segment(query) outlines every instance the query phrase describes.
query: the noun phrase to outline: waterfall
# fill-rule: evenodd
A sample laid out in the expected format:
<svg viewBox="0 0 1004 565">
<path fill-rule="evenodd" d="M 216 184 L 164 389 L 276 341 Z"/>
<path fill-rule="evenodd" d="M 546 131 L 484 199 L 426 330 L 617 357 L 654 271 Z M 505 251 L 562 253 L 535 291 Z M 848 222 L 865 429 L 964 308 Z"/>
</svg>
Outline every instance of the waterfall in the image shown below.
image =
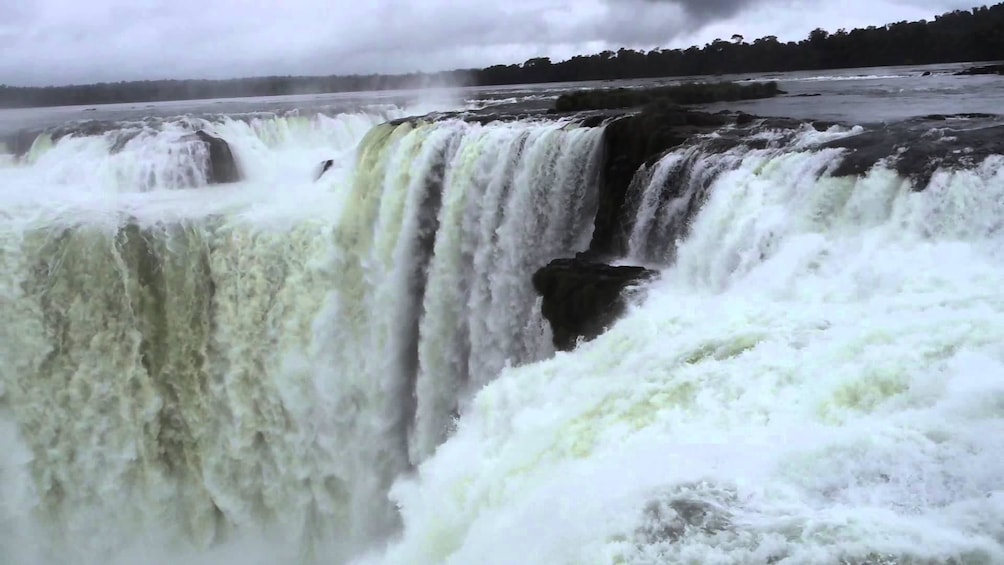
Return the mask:
<svg viewBox="0 0 1004 565">
<path fill-rule="evenodd" d="M 395 484 L 391 496 L 401 508 L 404 534 L 386 550 L 372 553 L 355 563 L 818 563 L 997 562 L 1004 559 L 1004 507 L 1001 496 L 1004 378 L 1004 303 L 998 296 L 1004 280 L 1004 158 L 996 154 L 967 166 L 943 167 L 921 186 L 881 162 L 862 177 L 832 175 L 845 154 L 819 142 L 856 131 L 794 132 L 775 145 L 741 142 L 723 152 L 702 144 L 673 150 L 635 176 L 631 254 L 663 264 L 663 275 L 621 321 L 597 339 L 538 363 L 507 369 L 476 395 L 452 436 L 410 477 Z"/>
<path fill-rule="evenodd" d="M 857 174 L 845 174 L 852 151 L 831 142 L 861 138 L 864 128 L 753 125 L 702 134 L 645 162 L 621 195 L 606 194 L 604 129 L 569 120 L 467 121 L 455 118 L 406 118 L 402 108 L 333 115 L 192 116 L 50 130 L 36 137 L 31 149 L 0 164 L 0 536 L 0 561 L 15 563 L 359 563 L 811 563 L 996 562 L 1004 560 L 1001 484 L 1004 283 L 1004 158 L 977 148 L 951 161 L 924 160 L 924 175 L 909 176 L 895 154 L 856 153 Z M 555 352 L 530 279 L 539 267 L 590 248 L 600 203 L 620 202 L 610 233 L 623 238 L 624 255 L 610 261 L 659 269 L 609 331 L 569 352 Z M 190 137 L 201 130 L 226 141 L 242 171 L 240 183 L 208 184 L 205 148 Z M 891 130 L 859 143 L 909 144 L 922 158 L 929 146 Z M 950 154 L 954 137 L 930 142 Z"/>
<path fill-rule="evenodd" d="M 33 525 L 39 560 L 59 560 L 68 555 L 107 556 L 138 546 L 208 548 L 262 533 L 282 556 L 347 555 L 382 539 L 399 527 L 398 514 L 386 495 L 393 481 L 432 454 L 474 394 L 504 368 L 538 360 L 551 354 L 549 333 L 534 304 L 531 273 L 552 258 L 588 247 L 595 207 L 600 129 L 551 122 L 476 125 L 457 120 L 372 126 L 354 149 L 342 132 L 360 119 L 348 115 L 341 123 L 228 121 L 201 125 L 224 137 L 244 164 L 261 160 L 237 186 L 184 188 L 157 174 L 154 184 L 116 177 L 112 194 L 95 195 L 99 171 L 70 178 L 65 160 L 89 163 L 105 150 L 104 170 L 118 166 L 107 139 L 121 132 L 61 138 L 38 157 L 7 172 L 50 192 L 3 194 L 9 202 L 0 234 L 0 312 L 3 316 L 0 420 L 10 429 L 10 458 L 2 462 L 4 486 L 14 493 L 0 522 Z M 307 174 L 289 178 L 280 192 L 273 183 L 289 165 L 281 161 L 311 142 L 307 131 L 343 160 L 317 183 Z M 133 135 L 132 167 L 185 173 L 190 166 L 158 151 L 180 126 L 172 123 L 149 135 Z"/>
</svg>

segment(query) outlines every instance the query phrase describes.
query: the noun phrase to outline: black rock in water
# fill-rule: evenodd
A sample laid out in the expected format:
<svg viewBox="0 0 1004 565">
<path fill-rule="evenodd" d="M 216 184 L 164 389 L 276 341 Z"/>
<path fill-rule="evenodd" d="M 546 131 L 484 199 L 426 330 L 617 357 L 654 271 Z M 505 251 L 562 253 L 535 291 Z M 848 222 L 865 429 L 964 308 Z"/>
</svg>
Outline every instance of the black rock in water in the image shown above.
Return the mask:
<svg viewBox="0 0 1004 565">
<path fill-rule="evenodd" d="M 1000 64 L 996 65 L 991 65 L 976 67 L 971 67 L 955 73 L 956 76 L 992 75 L 993 74 L 1004 75 L 1004 64 Z"/>
<path fill-rule="evenodd" d="M 567 351 L 573 349 L 580 338 L 591 340 L 605 331 L 626 309 L 625 290 L 654 278 L 659 273 L 642 267 L 632 266 L 615 266 L 578 259 L 556 259 L 535 273 L 532 280 L 535 289 L 542 298 L 542 312 L 552 328 L 553 342 L 557 349 Z"/>
<path fill-rule="evenodd" d="M 555 102 L 553 113 L 638 107 L 655 103 L 688 104 L 706 104 L 718 102 L 769 98 L 783 93 L 775 82 L 740 84 L 729 82 L 717 82 L 715 83 L 688 83 L 676 85 L 645 88 L 627 88 L 583 90 L 561 95 Z"/>
<path fill-rule="evenodd" d="M 315 176 L 315 181 L 320 179 L 333 165 L 333 159 L 329 159 L 324 161 L 323 161 L 319 172 Z"/>
<path fill-rule="evenodd" d="M 242 177 L 231 149 L 225 140 L 211 135 L 202 130 L 198 130 L 195 135 L 208 146 L 210 161 L 207 181 L 211 184 L 238 182 Z"/>
</svg>

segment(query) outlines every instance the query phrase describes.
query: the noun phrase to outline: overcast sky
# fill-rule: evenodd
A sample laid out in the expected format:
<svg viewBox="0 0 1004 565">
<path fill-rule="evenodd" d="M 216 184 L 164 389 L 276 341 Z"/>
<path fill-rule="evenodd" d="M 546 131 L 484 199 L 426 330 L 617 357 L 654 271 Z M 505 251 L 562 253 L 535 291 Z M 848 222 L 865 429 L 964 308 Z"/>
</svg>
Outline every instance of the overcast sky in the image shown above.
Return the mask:
<svg viewBox="0 0 1004 565">
<path fill-rule="evenodd" d="M 974 0 L 135 0 L 0 0 L 0 85 L 42 85 L 159 78 L 225 78 L 259 75 L 381 73 L 442 70 L 521 62 L 537 55 L 555 59 L 619 48 L 687 47 L 740 33 L 749 40 L 766 35 L 798 40 L 816 27 L 832 30 L 927 18 L 949 10 L 993 3 Z"/>
</svg>

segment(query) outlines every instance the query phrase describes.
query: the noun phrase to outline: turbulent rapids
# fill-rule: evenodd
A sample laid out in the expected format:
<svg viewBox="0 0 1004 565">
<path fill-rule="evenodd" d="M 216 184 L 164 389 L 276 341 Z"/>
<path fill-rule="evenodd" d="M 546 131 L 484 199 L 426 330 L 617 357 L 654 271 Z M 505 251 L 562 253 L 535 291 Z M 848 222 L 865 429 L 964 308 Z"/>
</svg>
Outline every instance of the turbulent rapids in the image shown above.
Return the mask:
<svg viewBox="0 0 1004 565">
<path fill-rule="evenodd" d="M 768 122 L 710 128 L 639 166 L 621 195 L 611 195 L 609 121 L 402 119 L 410 112 L 387 108 L 328 116 L 253 116 L 141 121 L 41 134 L 23 153 L 0 162 L 0 560 L 6 563 L 677 563 L 994 563 L 1004 561 L 1004 260 L 1004 156 L 972 147 L 954 150 L 970 138 L 946 128 L 899 141 L 948 147 L 929 172 L 911 177 L 892 149 L 855 175 L 840 166 L 875 149 L 854 144 L 868 128 Z M 606 333 L 557 354 L 531 278 L 552 259 L 583 258 L 658 270 Z M 225 140 L 242 175 L 240 183 L 212 184 L 212 157 L 196 130 Z M 333 167 L 317 179 L 318 165 L 328 158 Z"/>
</svg>

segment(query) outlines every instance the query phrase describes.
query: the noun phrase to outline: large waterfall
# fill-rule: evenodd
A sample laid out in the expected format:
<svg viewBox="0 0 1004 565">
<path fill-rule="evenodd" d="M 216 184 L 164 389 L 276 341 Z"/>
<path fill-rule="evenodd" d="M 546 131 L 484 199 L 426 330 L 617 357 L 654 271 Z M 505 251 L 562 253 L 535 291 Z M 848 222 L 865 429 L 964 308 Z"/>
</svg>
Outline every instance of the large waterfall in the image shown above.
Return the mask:
<svg viewBox="0 0 1004 565">
<path fill-rule="evenodd" d="M 258 531 L 300 550 L 348 551 L 379 539 L 397 528 L 397 515 L 386 494 L 394 479 L 428 457 L 449 433 L 457 415 L 477 390 L 506 366 L 539 360 L 551 354 L 548 330 L 537 309 L 529 275 L 553 257 L 588 246 L 595 201 L 600 130 L 559 123 L 473 125 L 458 121 L 377 126 L 383 116 L 349 116 L 199 124 L 229 139 L 251 180 L 234 187 L 164 190 L 203 184 L 204 156 L 184 137 L 187 124 L 165 123 L 133 135 L 118 152 L 112 150 L 122 130 L 99 136 L 67 137 L 29 155 L 30 165 L 6 172 L 30 182 L 37 177 L 62 181 L 48 194 L 6 193 L 2 241 L 2 414 L 10 436 L 5 444 L 3 519 L 38 547 L 19 547 L 13 557 L 29 560 L 116 550 L 127 539 L 155 534 L 158 542 L 183 541 L 199 549 Z M 300 157 L 301 179 L 274 185 L 294 144 L 324 143 L 341 164 L 315 182 L 311 176 L 322 153 Z"/>
<path fill-rule="evenodd" d="M 692 147 L 672 152 L 637 177 L 637 222 L 631 238 L 633 254 L 676 259 L 629 314 L 600 338 L 543 362 L 508 370 L 479 392 L 453 437 L 417 473 L 391 490 L 405 517 L 402 539 L 365 563 L 855 563 L 996 563 L 1004 561 L 1004 306 L 999 291 L 1004 282 L 1004 156 L 989 157 L 969 168 L 939 171 L 922 187 L 880 165 L 861 178 L 830 176 L 841 151 L 813 149 L 814 140 L 832 134 L 800 133 L 782 147 L 708 154 Z M 680 219 L 690 197 L 699 198 L 694 215 L 657 250 L 648 234 Z M 680 178 L 662 199 L 658 195 L 672 173 Z"/>
<path fill-rule="evenodd" d="M 760 130 L 730 145 L 694 142 L 641 167 L 627 191 L 623 261 L 662 270 L 609 332 L 571 352 L 555 352 L 530 276 L 550 260 L 588 250 L 601 191 L 604 129 L 567 121 L 396 120 L 409 112 L 386 109 L 329 116 L 258 116 L 148 120 L 38 138 L 26 155 L 0 162 L 0 557 L 3 563 L 401 563 L 996 563 L 1004 560 L 1004 310 L 1004 156 L 993 156 L 914 182 L 882 161 L 860 177 L 833 174 L 846 152 L 825 142 L 861 134 L 861 128 Z M 227 141 L 245 177 L 238 184 L 208 185 L 206 146 L 192 136 L 200 129 Z M 317 179 L 323 159 L 335 164 Z"/>
</svg>

